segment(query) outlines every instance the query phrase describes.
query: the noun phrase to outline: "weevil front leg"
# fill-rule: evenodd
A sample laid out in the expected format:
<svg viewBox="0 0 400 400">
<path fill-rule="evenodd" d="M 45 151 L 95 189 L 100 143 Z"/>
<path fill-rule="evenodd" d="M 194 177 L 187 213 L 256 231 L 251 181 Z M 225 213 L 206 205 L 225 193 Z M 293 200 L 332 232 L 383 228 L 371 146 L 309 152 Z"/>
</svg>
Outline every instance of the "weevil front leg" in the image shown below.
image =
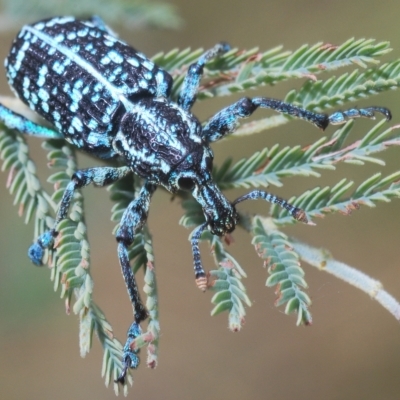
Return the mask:
<svg viewBox="0 0 400 400">
<path fill-rule="evenodd" d="M 353 108 L 348 110 L 336 112 L 332 114 L 316 113 L 276 99 L 260 97 L 252 98 L 244 97 L 232 105 L 225 108 L 212 117 L 203 129 L 203 138 L 209 142 L 213 142 L 221 139 L 227 135 L 235 131 L 239 124 L 239 119 L 249 117 L 258 108 L 265 108 L 269 109 L 305 120 L 313 124 L 317 127 L 323 130 L 330 124 L 336 125 L 343 124 L 349 120 L 360 117 L 370 118 L 374 118 L 376 112 L 382 113 L 388 121 L 392 118 L 389 110 L 383 107 Z"/>
<path fill-rule="evenodd" d="M 213 47 L 213 48 L 207 51 L 199 58 L 197 62 L 191 64 L 185 77 L 181 91 L 178 101 L 178 105 L 182 107 L 184 110 L 189 111 L 193 105 L 196 99 L 197 92 L 199 87 L 200 81 L 203 75 L 204 66 L 208 61 L 225 53 L 231 49 L 230 45 L 224 42 L 221 42 Z"/>
<path fill-rule="evenodd" d="M 116 381 L 124 384 L 126 375 L 128 368 L 135 368 L 139 365 L 138 350 L 131 349 L 131 344 L 135 338 L 141 334 L 140 323 L 147 318 L 148 313 L 140 298 L 139 291 L 136 282 L 135 277 L 130 265 L 128 250 L 129 246 L 133 243 L 135 232 L 141 228 L 146 223 L 151 197 L 156 189 L 155 185 L 146 182 L 140 192 L 138 197 L 129 204 L 122 217 L 121 222 L 116 234 L 116 238 L 118 243 L 118 255 L 123 275 L 134 312 L 134 321 L 128 331 L 128 337 L 123 352 L 123 369 Z"/>
<path fill-rule="evenodd" d="M 237 204 L 247 200 L 253 200 L 262 199 L 272 204 L 276 204 L 282 208 L 286 209 L 291 216 L 296 220 L 311 225 L 315 225 L 314 223 L 308 220 L 307 215 L 305 211 L 291 204 L 284 199 L 267 192 L 258 190 L 254 190 L 247 194 L 240 197 L 231 203 L 234 208 Z M 208 227 L 209 222 L 206 222 L 194 229 L 190 237 L 190 239 L 192 250 L 196 285 L 203 291 L 207 290 L 208 284 L 207 276 L 202 265 L 200 253 L 199 242 L 202 234 Z"/>
<path fill-rule="evenodd" d="M 96 167 L 94 168 L 80 170 L 73 174 L 71 180 L 63 194 L 55 220 L 54 227 L 50 230 L 40 235 L 35 243 L 31 245 L 28 251 L 28 256 L 35 265 L 41 265 L 44 249 L 49 248 L 53 245 L 54 239 L 57 235 L 56 227 L 60 221 L 66 218 L 75 190 L 93 183 L 97 186 L 105 186 L 114 182 L 122 178 L 132 171 L 127 167 L 114 168 L 112 167 Z"/>
</svg>

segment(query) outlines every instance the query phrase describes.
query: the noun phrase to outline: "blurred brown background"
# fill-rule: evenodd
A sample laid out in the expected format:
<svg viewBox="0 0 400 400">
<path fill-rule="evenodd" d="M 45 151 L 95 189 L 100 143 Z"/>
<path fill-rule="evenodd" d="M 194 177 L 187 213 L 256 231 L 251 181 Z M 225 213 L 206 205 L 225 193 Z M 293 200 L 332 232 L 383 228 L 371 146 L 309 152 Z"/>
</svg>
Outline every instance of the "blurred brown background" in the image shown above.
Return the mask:
<svg viewBox="0 0 400 400">
<path fill-rule="evenodd" d="M 150 213 L 150 227 L 154 237 L 160 301 L 161 337 L 158 369 L 152 371 L 143 366 L 133 374 L 135 382 L 128 396 L 133 399 L 382 399 L 400 399 L 400 324 L 368 296 L 324 273 L 304 265 L 311 298 L 314 323 L 311 328 L 295 327 L 295 316 L 285 316 L 282 309 L 274 308 L 274 291 L 264 287 L 267 274 L 250 244 L 250 237 L 237 230 L 231 250 L 249 274 L 245 282 L 253 306 L 249 310 L 243 330 L 235 334 L 228 331 L 226 313 L 211 319 L 210 293 L 202 294 L 194 285 L 188 231 L 178 225 L 182 209 L 161 191 L 154 196 Z M 100 376 L 102 352 L 96 337 L 91 354 L 85 359 L 80 359 L 78 344 L 78 319 L 73 315 L 66 317 L 63 302 L 53 290 L 47 269 L 34 268 L 26 257 L 26 250 L 32 241 L 33 227 L 24 225 L 5 187 L 6 175 L 0 174 L 1 201 L 0 216 L 2 234 L 0 247 L 0 399 L 114 399 L 113 388 L 106 389 Z M 209 47 L 223 39 L 240 48 L 259 46 L 262 50 L 281 44 L 292 51 L 304 43 L 326 42 L 338 44 L 353 36 L 390 40 L 394 51 L 387 59 L 400 58 L 399 2 L 302 0 L 174 1 L 187 24 L 179 31 L 122 31 L 122 37 L 148 55 L 178 47 Z M 396 201 L 371 209 L 364 207 L 349 217 L 332 215 L 317 221 L 318 227 L 292 226 L 287 232 L 310 244 L 328 248 L 334 256 L 380 280 L 389 292 L 400 299 L 399 215 L 400 201 Z M 110 217 L 111 205 L 106 190 L 87 188 L 84 192 L 92 251 L 92 272 L 95 282 L 94 298 L 106 314 L 120 340 L 125 341 L 125 332 L 132 319 L 132 313 L 118 264 Z M 308 143 L 321 134 L 309 124 L 296 121 L 278 129 L 243 140 L 228 140 L 215 145 L 216 163 L 228 155 L 239 158 L 277 142 L 283 144 Z M 306 187 L 338 182 L 343 176 L 357 181 L 377 171 L 391 172 L 397 169 L 400 149 L 392 149 L 381 155 L 387 162 L 387 167 L 339 167 L 340 175 L 325 173 L 321 180 L 289 178 L 283 188 L 269 188 L 275 193 L 285 196 L 300 193 Z M 400 122 L 399 91 L 368 99 L 367 104 L 385 105 L 393 110 L 395 124 Z M 233 101 L 232 97 L 195 105 L 195 112 L 202 120 Z M 293 87 L 300 87 L 302 81 L 291 81 L 276 88 L 265 88 L 264 95 L 282 98 Z M 4 34 L 1 39 L 0 58 L 4 60 L 15 32 Z M 353 135 L 361 135 L 373 124 L 369 121 L 357 121 Z M 267 213 L 267 205 L 247 203 L 243 209 Z M 34 156 L 40 160 L 43 156 L 39 141 L 32 141 Z M 213 266 L 204 246 L 203 259 L 206 266 Z M 9 93 L 2 71 L 1 93 Z M 82 166 L 94 165 L 92 160 L 82 159 Z M 42 173 L 44 180 L 49 173 L 44 167 Z"/>
</svg>

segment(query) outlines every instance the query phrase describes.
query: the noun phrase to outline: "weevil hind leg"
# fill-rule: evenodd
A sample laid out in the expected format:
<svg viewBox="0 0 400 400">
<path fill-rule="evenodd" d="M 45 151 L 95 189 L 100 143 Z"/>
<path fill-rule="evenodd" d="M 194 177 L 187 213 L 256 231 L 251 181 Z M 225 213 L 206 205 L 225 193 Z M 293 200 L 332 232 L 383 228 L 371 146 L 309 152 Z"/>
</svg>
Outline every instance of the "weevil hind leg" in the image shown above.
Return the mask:
<svg viewBox="0 0 400 400">
<path fill-rule="evenodd" d="M 54 239 L 58 234 L 56 230 L 58 223 L 66 218 L 75 190 L 93 183 L 97 186 L 105 186 L 114 182 L 122 178 L 132 171 L 127 167 L 114 168 L 112 167 L 96 167 L 88 169 L 80 170 L 73 174 L 70 182 L 64 192 L 58 209 L 53 228 L 39 236 L 36 242 L 31 245 L 28 251 L 28 256 L 35 265 L 41 265 L 45 248 L 49 248 L 53 245 Z"/>
</svg>

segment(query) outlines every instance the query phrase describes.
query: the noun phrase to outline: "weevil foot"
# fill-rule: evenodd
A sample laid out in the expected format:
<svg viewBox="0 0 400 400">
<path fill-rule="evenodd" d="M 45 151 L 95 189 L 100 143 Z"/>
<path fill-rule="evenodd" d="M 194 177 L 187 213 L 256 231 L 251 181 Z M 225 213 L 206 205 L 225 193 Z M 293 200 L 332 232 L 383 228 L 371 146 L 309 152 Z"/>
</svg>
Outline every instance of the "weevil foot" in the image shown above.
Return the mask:
<svg viewBox="0 0 400 400">
<path fill-rule="evenodd" d="M 55 236 L 58 234 L 54 229 L 46 232 L 38 237 L 37 241 L 30 246 L 28 250 L 28 256 L 33 263 L 38 266 L 42 265 L 42 260 L 44 252 L 44 249 L 49 248 L 53 245 Z"/>
<path fill-rule="evenodd" d="M 127 333 L 127 340 L 124 346 L 123 351 L 123 355 L 122 359 L 123 367 L 121 373 L 115 381 L 115 383 L 120 383 L 124 386 L 128 368 L 132 369 L 136 369 L 138 367 L 140 360 L 137 354 L 139 353 L 140 349 L 132 349 L 132 343 L 137 337 L 141 335 L 142 331 L 140 325 L 135 321 L 130 327 Z"/>
</svg>

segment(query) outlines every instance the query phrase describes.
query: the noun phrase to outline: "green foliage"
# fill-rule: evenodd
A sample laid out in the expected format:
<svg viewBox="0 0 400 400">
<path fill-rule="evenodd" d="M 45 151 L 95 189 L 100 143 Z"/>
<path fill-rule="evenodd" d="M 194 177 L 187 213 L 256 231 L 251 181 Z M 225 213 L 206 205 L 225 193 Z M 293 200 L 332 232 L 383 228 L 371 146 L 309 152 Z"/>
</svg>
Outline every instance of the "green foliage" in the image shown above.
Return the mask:
<svg viewBox="0 0 400 400">
<path fill-rule="evenodd" d="M 233 49 L 217 60 L 214 60 L 207 65 L 206 77 L 211 78 L 212 82 L 203 86 L 197 98 L 201 99 L 218 96 L 224 96 L 237 92 L 265 85 L 273 85 L 279 82 L 293 78 L 308 78 L 315 81 L 317 74 L 337 69 L 346 66 L 354 64 L 364 67 L 369 63 L 377 63 L 376 57 L 382 56 L 390 51 L 388 42 L 375 43 L 372 39 L 363 39 L 357 40 L 351 39 L 339 46 L 335 46 L 318 43 L 312 46 L 304 45 L 294 52 L 282 51 L 280 46 L 263 53 L 259 52 L 257 48 L 246 51 L 240 51 Z M 156 59 L 162 66 L 164 62 L 163 58 L 167 58 L 169 69 L 174 77 L 178 72 L 173 69 L 181 67 L 183 58 L 190 58 L 185 49 L 182 54 L 177 53 L 178 64 L 173 66 L 170 53 L 165 56 L 158 54 Z M 175 81 L 174 93 L 178 92 L 181 81 Z M 375 89 L 380 90 L 382 82 Z M 350 99 L 350 93 L 349 97 L 341 100 L 345 101 Z M 194 53 L 198 54 L 199 50 Z"/>
<path fill-rule="evenodd" d="M 107 19 L 107 23 L 117 26 L 123 24 L 128 28 L 132 29 L 149 25 L 164 28 L 177 28 L 183 23 L 178 16 L 176 10 L 172 5 L 162 1 L 142 0 L 87 0 L 83 1 L 79 0 L 30 0 L 29 2 L 22 0 L 2 0 L 0 3 L 2 6 L 2 12 L 5 17 L 2 25 L 2 29 L 12 29 L 25 23 L 57 15 L 72 15 L 84 17 L 92 16 L 94 13 L 104 19 Z"/>
<path fill-rule="evenodd" d="M 244 187 L 244 188 L 274 185 L 282 186 L 281 178 L 293 176 L 313 176 L 320 177 L 321 173 L 316 170 L 321 169 L 335 169 L 335 165 L 340 162 L 362 165 L 367 162 L 383 165 L 384 161 L 372 156 L 372 154 L 384 151 L 391 146 L 396 146 L 400 144 L 400 138 L 393 133 L 399 127 L 391 127 L 382 131 L 385 121 L 381 120 L 370 129 L 362 140 L 356 140 L 349 144 L 345 142 L 353 126 L 352 121 L 334 132 L 330 138 L 321 137 L 305 148 L 298 146 L 280 148 L 279 144 L 273 145 L 270 149 L 266 148 L 254 154 L 247 159 L 243 158 L 233 165 L 231 159 L 225 160 L 221 167 L 214 170 L 214 177 L 221 188 L 226 189 Z"/>
<path fill-rule="evenodd" d="M 286 235 L 268 226 L 268 221 L 264 225 L 261 218 L 255 216 L 253 231 L 253 243 L 259 256 L 265 260 L 264 264 L 268 269 L 270 275 L 266 282 L 266 286 L 271 287 L 277 285 L 276 293 L 278 297 L 275 303 L 276 307 L 286 303 L 285 313 L 298 312 L 297 325 L 302 323 L 309 325 L 313 322 L 308 307 L 312 303 L 307 294 L 300 289 L 299 287 L 308 288 L 304 278 L 305 273 L 300 266 L 299 256 L 294 250 Z"/>
<path fill-rule="evenodd" d="M 211 312 L 211 315 L 216 315 L 224 311 L 229 311 L 229 329 L 234 332 L 239 331 L 243 323 L 246 314 L 244 305 L 251 306 L 251 302 L 246 294 L 246 290 L 241 281 L 242 277 L 246 277 L 245 272 L 235 258 L 225 250 L 222 242 L 220 238 L 207 232 L 203 237 L 208 241 L 211 247 L 215 262 L 219 266 L 218 270 L 213 270 L 209 273 L 211 278 L 210 289 L 216 292 L 211 301 L 215 306 Z"/>
<path fill-rule="evenodd" d="M 363 68 L 378 62 L 378 58 L 389 51 L 388 43 L 366 39 L 356 40 L 352 39 L 339 46 L 319 44 L 311 46 L 303 46 L 292 52 L 277 48 L 264 52 L 255 49 L 240 51 L 235 49 L 206 65 L 204 81 L 199 94 L 200 99 L 228 95 L 251 88 L 275 84 L 287 79 L 301 79 L 305 81 L 299 90 L 288 92 L 286 99 L 309 109 L 319 111 L 399 87 L 399 61 L 393 62 L 321 80 L 317 80 L 317 74 L 353 65 Z M 361 168 L 368 162 L 380 167 L 385 162 L 375 155 L 400 144 L 400 134 L 396 126 L 384 130 L 384 121 L 379 121 L 359 140 L 351 139 L 350 133 L 355 123 L 351 122 L 338 129 L 329 137 L 320 137 L 306 147 L 297 145 L 282 147 L 278 144 L 263 149 L 244 159 L 234 162 L 230 159 L 223 161 L 214 170 L 214 180 L 222 189 L 280 186 L 290 177 L 321 177 L 325 169 L 334 170 L 341 161 Z M 97 334 L 104 351 L 102 374 L 107 385 L 117 377 L 121 369 L 121 344 L 114 338 L 111 326 L 92 298 L 93 290 L 89 246 L 84 218 L 83 199 L 79 191 L 75 196 L 68 218 L 59 224 L 60 237 L 54 250 L 46 252 L 46 261 L 51 268 L 51 276 L 55 287 L 67 301 L 67 313 L 73 301 L 72 311 L 79 316 L 81 355 L 87 354 L 92 344 L 93 333 Z M 276 287 L 276 306 L 285 305 L 285 313 L 297 312 L 297 323 L 311 324 L 310 300 L 305 291 L 307 285 L 304 272 L 300 265 L 301 260 L 323 269 L 368 292 L 373 285 L 373 281 L 358 271 L 358 275 L 348 266 L 340 265 L 323 251 L 319 251 L 292 238 L 281 231 L 282 227 L 296 222 L 284 210 L 271 206 L 270 217 L 241 215 L 240 225 L 253 235 L 253 242 L 269 273 L 266 286 Z M 26 222 L 34 221 L 35 237 L 52 226 L 54 214 L 66 185 L 76 168 L 76 150 L 62 141 L 45 141 L 44 147 L 48 154 L 49 166 L 56 170 L 48 180 L 55 186 L 52 194 L 44 190 L 28 151 L 24 138 L 17 133 L 3 128 L 0 132 L 0 156 L 3 161 L 2 169 L 8 171 L 7 187 Z M 352 182 L 344 178 L 334 186 L 315 187 L 289 200 L 294 204 L 304 209 L 309 217 L 316 217 L 335 212 L 347 214 L 361 205 L 375 206 L 380 201 L 389 201 L 400 196 L 399 184 L 400 170 L 384 177 L 377 171 L 351 191 Z M 247 307 L 251 305 L 243 282 L 246 274 L 235 258 L 225 249 L 230 240 L 229 234 L 222 240 L 205 231 L 200 239 L 209 243 L 216 267 L 208 273 L 207 289 L 214 291 L 212 316 L 227 310 L 230 330 L 241 330 Z M 146 227 L 138 233 L 128 252 L 134 272 L 144 270 L 146 303 L 150 316 L 146 331 L 134 341 L 137 348 L 147 347 L 147 366 L 156 367 L 159 336 L 158 301 L 151 234 Z M 177 95 L 189 64 L 198 58 L 203 50 L 187 50 L 156 54 L 152 59 L 172 73 L 175 79 L 173 97 Z M 112 220 L 118 223 L 125 208 L 136 195 L 141 183 L 139 178 L 127 176 L 109 187 L 110 195 L 113 202 Z M 184 226 L 194 228 L 205 220 L 199 204 L 183 193 L 177 193 L 185 210 L 180 222 Z M 291 121 L 285 116 L 262 118 L 258 112 L 259 119 L 242 125 L 234 136 L 238 137 L 255 133 Z M 395 309 L 396 301 L 380 287 L 377 299 L 390 311 Z"/>
<path fill-rule="evenodd" d="M 400 177 L 400 171 L 398 171 L 382 179 L 380 173 L 376 173 L 361 183 L 358 187 L 351 195 L 344 198 L 345 194 L 354 183 L 343 179 L 331 188 L 327 186 L 323 188 L 318 187 L 308 190 L 296 198 L 291 198 L 290 202 L 306 211 L 309 217 L 319 217 L 325 214 L 333 212 L 339 212 L 343 214 L 348 214 L 362 205 L 366 205 L 370 207 L 375 207 L 377 201 L 389 202 L 392 198 L 396 198 L 400 196 L 400 191 L 397 182 Z M 286 211 L 273 206 L 271 209 L 271 216 L 276 219 L 276 223 L 280 225 L 291 223 L 292 219 Z"/>
</svg>

